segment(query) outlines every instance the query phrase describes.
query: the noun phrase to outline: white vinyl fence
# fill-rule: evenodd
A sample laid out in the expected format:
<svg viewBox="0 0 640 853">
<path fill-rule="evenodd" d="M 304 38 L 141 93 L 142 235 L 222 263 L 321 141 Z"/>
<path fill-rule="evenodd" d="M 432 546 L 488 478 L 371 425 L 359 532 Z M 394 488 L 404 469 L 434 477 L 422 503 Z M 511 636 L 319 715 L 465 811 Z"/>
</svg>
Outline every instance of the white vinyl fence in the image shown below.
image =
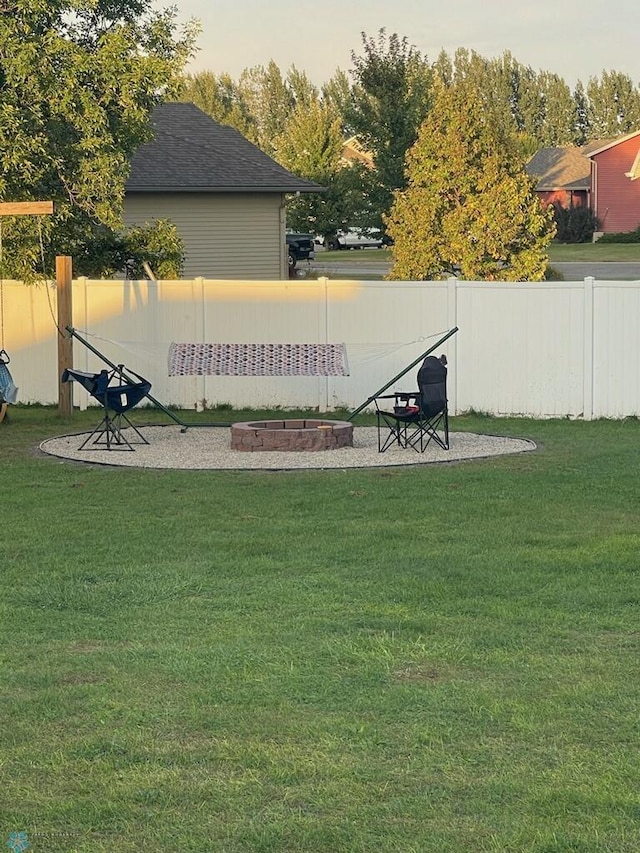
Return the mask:
<svg viewBox="0 0 640 853">
<path fill-rule="evenodd" d="M 73 283 L 73 325 L 99 352 L 152 381 L 152 395 L 169 407 L 198 408 L 219 405 L 354 410 L 455 326 L 460 330 L 434 353 L 448 355 L 450 411 L 457 413 L 472 409 L 490 414 L 595 418 L 640 415 L 640 281 L 524 283 L 447 282 L 271 281 L 92 281 L 80 278 Z M 167 357 L 170 343 L 345 343 L 351 375 L 343 377 L 293 376 L 168 376 Z M 3 345 L 11 358 L 10 368 L 23 403 L 57 403 L 58 384 L 56 284 L 31 286 L 4 281 L 0 303 Z M 106 366 L 78 341 L 73 340 L 74 368 L 94 372 Z M 414 389 L 417 367 L 392 387 Z M 74 404 L 83 407 L 91 402 L 81 388 L 74 384 Z"/>
</svg>

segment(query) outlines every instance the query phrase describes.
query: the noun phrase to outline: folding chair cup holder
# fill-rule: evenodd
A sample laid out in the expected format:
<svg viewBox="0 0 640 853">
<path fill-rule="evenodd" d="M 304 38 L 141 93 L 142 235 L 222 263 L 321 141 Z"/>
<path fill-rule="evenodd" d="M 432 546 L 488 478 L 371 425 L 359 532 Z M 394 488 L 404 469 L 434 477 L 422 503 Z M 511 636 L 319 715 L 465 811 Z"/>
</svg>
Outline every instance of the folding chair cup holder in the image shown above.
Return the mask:
<svg viewBox="0 0 640 853">
<path fill-rule="evenodd" d="M 77 381 L 103 408 L 102 420 L 80 445 L 79 450 L 96 450 L 100 449 L 134 451 L 133 443 L 145 445 L 149 443 L 127 417 L 127 413 L 145 397 L 149 394 L 151 383 L 131 371 L 125 372 L 123 364 L 110 371 L 104 370 L 98 373 L 89 373 L 68 368 L 62 373 L 62 382 Z M 125 434 L 125 430 L 130 430 L 129 435 Z"/>
<path fill-rule="evenodd" d="M 423 452 L 432 441 L 443 450 L 449 450 L 448 407 L 446 385 L 447 371 L 445 357 L 427 356 L 417 374 L 418 391 L 408 392 L 397 391 L 391 394 L 375 397 L 378 437 L 378 451 L 382 453 L 393 446 L 403 449 L 410 448 L 417 452 Z"/>
</svg>

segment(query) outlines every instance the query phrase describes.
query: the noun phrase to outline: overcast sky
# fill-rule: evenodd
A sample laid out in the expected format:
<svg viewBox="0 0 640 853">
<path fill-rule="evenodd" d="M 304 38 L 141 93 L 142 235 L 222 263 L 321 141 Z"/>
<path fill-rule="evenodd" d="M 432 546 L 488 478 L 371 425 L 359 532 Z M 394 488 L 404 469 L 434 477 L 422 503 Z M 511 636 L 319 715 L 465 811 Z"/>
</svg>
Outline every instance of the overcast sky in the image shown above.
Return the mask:
<svg viewBox="0 0 640 853">
<path fill-rule="evenodd" d="M 636 85 L 640 84 L 640 49 L 639 0 L 497 0 L 308 0 L 174 0 L 181 21 L 196 17 L 203 25 L 199 54 L 188 70 L 192 73 L 203 70 L 229 73 L 236 79 L 243 69 L 274 60 L 284 74 L 293 64 L 316 84 L 326 83 L 338 67 L 346 72 L 352 67 L 351 52 L 361 53 L 361 32 L 374 37 L 381 27 L 406 39 L 433 62 L 443 48 L 451 57 L 458 47 L 471 49 L 490 59 L 509 50 L 516 60 L 535 69 L 558 73 L 572 88 L 579 78 L 583 83 L 609 69 L 628 74 Z M 155 0 L 157 7 L 172 6 L 171 0 Z"/>
</svg>

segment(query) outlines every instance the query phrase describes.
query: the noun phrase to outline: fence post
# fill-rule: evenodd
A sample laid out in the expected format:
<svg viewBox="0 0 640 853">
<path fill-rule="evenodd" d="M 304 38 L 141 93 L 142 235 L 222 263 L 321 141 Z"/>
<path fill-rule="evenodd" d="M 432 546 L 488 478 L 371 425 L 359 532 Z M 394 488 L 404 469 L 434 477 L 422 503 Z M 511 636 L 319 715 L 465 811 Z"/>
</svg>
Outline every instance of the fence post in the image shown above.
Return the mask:
<svg viewBox="0 0 640 853">
<path fill-rule="evenodd" d="M 318 284 L 323 290 L 324 299 L 323 303 L 324 319 L 324 343 L 329 344 L 329 280 L 327 276 L 320 276 L 318 279 Z M 328 413 L 330 406 L 330 378 L 328 375 L 324 377 L 324 399 L 319 407 Z"/>
<path fill-rule="evenodd" d="M 592 420 L 594 412 L 593 390 L 594 386 L 594 285 L 595 281 L 594 277 L 586 277 L 584 281 L 583 296 L 583 325 L 584 347 L 583 374 L 583 420 Z"/>
<path fill-rule="evenodd" d="M 73 326 L 72 301 L 72 258 L 68 256 L 56 256 L 57 321 L 58 333 L 58 358 L 57 362 L 58 372 L 58 414 L 62 417 L 71 417 L 73 408 L 72 382 L 62 383 L 61 378 L 63 371 L 68 367 L 73 367 L 73 357 L 72 338 L 66 331 L 66 326 Z"/>
<path fill-rule="evenodd" d="M 447 387 L 447 395 L 449 399 L 449 410 L 453 415 L 457 414 L 457 378 L 458 374 L 457 345 L 457 336 L 453 336 L 449 343 L 453 350 L 450 354 L 451 368 L 450 370 L 453 374 L 453 382 L 450 375 L 448 378 Z M 447 318 L 447 324 L 449 328 L 458 328 L 457 303 L 457 297 L 458 279 L 454 276 L 450 276 L 447 282 L 448 291 Z"/>
</svg>

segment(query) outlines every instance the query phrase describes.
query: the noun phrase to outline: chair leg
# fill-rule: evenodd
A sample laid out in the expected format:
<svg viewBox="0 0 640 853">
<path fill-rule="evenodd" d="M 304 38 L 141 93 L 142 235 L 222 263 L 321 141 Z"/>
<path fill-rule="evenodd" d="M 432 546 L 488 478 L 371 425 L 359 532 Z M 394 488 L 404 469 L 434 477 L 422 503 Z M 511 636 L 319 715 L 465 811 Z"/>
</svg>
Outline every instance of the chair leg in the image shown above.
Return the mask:
<svg viewBox="0 0 640 853">
<path fill-rule="evenodd" d="M 123 432 L 123 420 L 129 425 L 140 438 L 140 443 L 148 444 L 148 442 L 134 426 L 125 415 L 120 413 L 113 416 L 106 410 L 103 419 L 78 449 L 97 450 L 101 449 L 129 451 L 133 452 L 134 448 Z"/>
<path fill-rule="evenodd" d="M 396 444 L 400 447 L 404 447 L 403 439 L 406 438 L 406 426 L 403 431 L 403 426 L 398 421 L 391 421 L 384 416 L 384 412 L 378 411 L 377 416 L 378 444 L 378 453 L 384 452 L 391 446 Z M 387 434 L 384 440 L 382 438 L 382 430 L 387 429 Z"/>
<path fill-rule="evenodd" d="M 422 421 L 409 437 L 407 443 L 415 450 L 419 452 L 424 452 L 428 445 L 432 441 L 444 450 L 449 450 L 449 435 L 448 412 L 446 408 L 438 417 L 429 421 Z"/>
</svg>

